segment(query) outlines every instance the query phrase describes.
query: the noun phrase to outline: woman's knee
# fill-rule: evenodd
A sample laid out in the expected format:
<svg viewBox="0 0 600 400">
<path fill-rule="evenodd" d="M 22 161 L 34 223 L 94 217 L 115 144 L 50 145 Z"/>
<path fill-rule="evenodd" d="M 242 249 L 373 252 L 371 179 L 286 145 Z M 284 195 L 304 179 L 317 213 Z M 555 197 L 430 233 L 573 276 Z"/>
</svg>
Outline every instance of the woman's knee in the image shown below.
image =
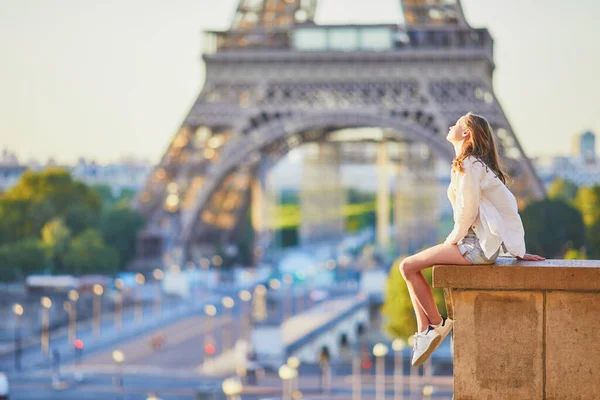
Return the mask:
<svg viewBox="0 0 600 400">
<path fill-rule="evenodd" d="M 401 262 L 399 266 L 399 270 L 401 274 L 405 279 L 410 275 L 416 271 L 415 268 L 415 262 L 410 258 L 412 257 L 408 257 L 404 259 Z"/>
</svg>

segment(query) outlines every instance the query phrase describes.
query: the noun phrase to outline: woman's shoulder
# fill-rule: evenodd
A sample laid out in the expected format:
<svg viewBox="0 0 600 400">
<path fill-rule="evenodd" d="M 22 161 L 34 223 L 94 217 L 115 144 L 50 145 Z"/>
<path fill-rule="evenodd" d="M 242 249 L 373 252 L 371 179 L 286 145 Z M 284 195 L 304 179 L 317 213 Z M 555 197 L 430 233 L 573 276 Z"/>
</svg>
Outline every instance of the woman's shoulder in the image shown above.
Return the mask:
<svg viewBox="0 0 600 400">
<path fill-rule="evenodd" d="M 469 155 L 464 159 L 462 164 L 464 169 L 468 169 L 480 171 L 483 170 L 487 170 L 487 165 L 479 158 L 472 155 Z"/>
</svg>

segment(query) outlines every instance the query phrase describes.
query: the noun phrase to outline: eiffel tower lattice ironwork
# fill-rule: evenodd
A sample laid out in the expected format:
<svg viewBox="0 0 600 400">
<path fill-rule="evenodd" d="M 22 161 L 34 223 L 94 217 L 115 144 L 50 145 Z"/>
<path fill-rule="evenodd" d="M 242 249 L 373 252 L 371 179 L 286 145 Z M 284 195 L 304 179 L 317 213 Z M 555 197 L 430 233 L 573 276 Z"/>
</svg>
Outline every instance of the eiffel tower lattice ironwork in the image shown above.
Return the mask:
<svg viewBox="0 0 600 400">
<path fill-rule="evenodd" d="M 329 133 L 343 128 L 380 127 L 392 132 L 390 138 L 424 143 L 437 156 L 450 161 L 454 156 L 452 147 L 445 141 L 446 128 L 467 111 L 479 113 L 489 120 L 501 145 L 499 151 L 505 165 L 514 178 L 512 189 L 520 200 L 543 197 L 543 186 L 518 141 L 494 93 L 492 79 L 494 67 L 493 40 L 487 29 L 467 25 L 459 0 L 401 0 L 404 24 L 352 25 L 318 25 L 313 22 L 317 0 L 240 0 L 231 28 L 227 31 L 205 32 L 206 81 L 200 94 L 173 140 L 135 200 L 135 207 L 147 217 L 146 226 L 139 238 L 139 260 L 159 259 L 167 252 L 184 262 L 214 253 L 216 248 L 240 241 L 241 228 L 246 224 L 252 189 L 262 162 L 277 159 L 304 142 L 327 140 Z"/>
</svg>

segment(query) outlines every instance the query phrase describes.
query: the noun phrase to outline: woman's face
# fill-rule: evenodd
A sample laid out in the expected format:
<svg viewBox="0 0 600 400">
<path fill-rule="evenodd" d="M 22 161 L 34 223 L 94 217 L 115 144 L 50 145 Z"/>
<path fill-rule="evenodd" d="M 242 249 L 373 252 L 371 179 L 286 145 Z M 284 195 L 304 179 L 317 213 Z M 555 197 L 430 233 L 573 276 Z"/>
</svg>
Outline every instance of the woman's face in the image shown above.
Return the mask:
<svg viewBox="0 0 600 400">
<path fill-rule="evenodd" d="M 468 135 L 468 129 L 466 125 L 465 116 L 463 116 L 456 121 L 455 125 L 449 127 L 449 131 L 446 138 L 450 142 L 460 142 L 465 139 Z"/>
</svg>

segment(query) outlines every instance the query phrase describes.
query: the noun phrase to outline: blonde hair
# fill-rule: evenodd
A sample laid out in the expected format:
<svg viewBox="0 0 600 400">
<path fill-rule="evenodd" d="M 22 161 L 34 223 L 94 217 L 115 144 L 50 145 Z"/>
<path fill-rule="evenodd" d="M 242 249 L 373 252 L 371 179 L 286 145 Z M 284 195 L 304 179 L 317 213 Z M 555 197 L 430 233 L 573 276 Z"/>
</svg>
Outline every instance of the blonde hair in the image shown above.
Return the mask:
<svg viewBox="0 0 600 400">
<path fill-rule="evenodd" d="M 465 123 L 470 132 L 470 134 L 463 144 L 461 152 L 453 161 L 452 168 L 460 172 L 464 172 L 463 161 L 470 156 L 474 157 L 491 169 L 502 182 L 506 184 L 508 176 L 503 170 L 500 165 L 496 144 L 493 135 L 493 131 L 488 121 L 483 117 L 470 112 L 465 115 Z"/>
</svg>

